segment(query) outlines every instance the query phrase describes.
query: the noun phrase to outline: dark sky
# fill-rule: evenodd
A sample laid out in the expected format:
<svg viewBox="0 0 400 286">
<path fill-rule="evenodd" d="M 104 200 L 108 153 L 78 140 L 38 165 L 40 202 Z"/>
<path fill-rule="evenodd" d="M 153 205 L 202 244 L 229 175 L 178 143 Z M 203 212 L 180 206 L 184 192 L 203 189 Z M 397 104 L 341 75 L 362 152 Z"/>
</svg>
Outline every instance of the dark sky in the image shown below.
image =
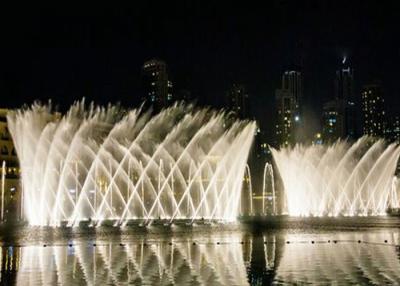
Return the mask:
<svg viewBox="0 0 400 286">
<path fill-rule="evenodd" d="M 306 109 L 318 119 L 322 102 L 333 96 L 333 82 L 335 70 L 344 54 L 350 59 L 355 70 L 357 92 L 361 85 L 375 79 L 382 80 L 389 111 L 395 112 L 399 111 L 400 41 L 400 8 L 396 1 L 292 1 L 240 1 L 243 5 L 235 4 L 231 1 L 133 1 L 131 7 L 93 6 L 26 6 L 2 7 L 0 17 L 1 56 L 0 69 L 0 93 L 3 107 L 15 107 L 37 99 L 46 100 L 50 98 L 63 107 L 84 96 L 101 103 L 121 101 L 125 106 L 138 103 L 140 82 L 140 67 L 145 60 L 154 57 L 164 59 L 168 64 L 176 89 L 187 88 L 203 103 L 216 104 L 232 82 L 241 82 L 247 85 L 251 97 L 253 111 L 262 124 L 267 125 L 272 114 L 274 89 L 278 87 L 281 72 L 289 65 L 301 64 L 305 77 Z"/>
</svg>

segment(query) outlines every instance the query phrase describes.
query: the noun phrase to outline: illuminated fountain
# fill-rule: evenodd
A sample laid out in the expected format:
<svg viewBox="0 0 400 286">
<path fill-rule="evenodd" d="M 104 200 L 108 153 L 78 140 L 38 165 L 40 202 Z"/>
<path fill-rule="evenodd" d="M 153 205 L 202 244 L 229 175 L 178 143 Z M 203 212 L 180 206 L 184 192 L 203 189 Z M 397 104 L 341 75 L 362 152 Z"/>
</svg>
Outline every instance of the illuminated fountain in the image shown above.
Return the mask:
<svg viewBox="0 0 400 286">
<path fill-rule="evenodd" d="M 175 220 L 184 219 L 192 223 L 198 219 L 235 221 L 239 213 L 242 183 L 249 151 L 254 137 L 255 123 L 242 121 L 229 123 L 224 113 L 217 113 L 207 109 L 196 110 L 191 106 L 177 104 L 151 117 L 150 112 L 143 112 L 139 109 L 126 112 L 117 106 L 97 107 L 93 105 L 86 107 L 83 101 L 74 104 L 64 117 L 55 113 L 50 105 L 35 104 L 28 108 L 9 113 L 8 118 L 9 127 L 21 163 L 24 215 L 30 224 L 57 226 L 65 222 L 69 226 L 77 226 L 79 222 L 88 220 L 98 225 L 105 221 L 112 221 L 117 225 L 125 225 L 131 220 L 139 220 L 146 224 L 156 219 L 171 223 Z"/>
<path fill-rule="evenodd" d="M 388 145 L 382 140 L 375 141 L 368 137 L 363 137 L 353 144 L 343 141 L 339 141 L 330 146 L 315 145 L 306 147 L 298 145 L 292 148 L 284 148 L 280 150 L 272 149 L 273 157 L 283 184 L 283 213 L 295 216 L 333 216 L 380 215 L 385 214 L 388 209 L 399 207 L 399 199 L 396 188 L 397 184 L 394 175 L 400 152 L 400 147 L 395 144 Z"/>
<path fill-rule="evenodd" d="M 246 164 L 245 172 L 243 180 L 244 182 L 242 186 L 242 195 L 240 201 L 240 214 L 241 216 L 246 215 L 252 215 L 254 214 L 253 203 L 253 190 L 251 173 L 250 168 L 248 164 Z"/>
<path fill-rule="evenodd" d="M 276 215 L 278 214 L 277 211 L 276 195 L 275 188 L 275 181 L 272 164 L 266 163 L 264 168 L 263 175 L 263 179 L 262 200 L 262 214 L 264 215 L 268 213 L 268 206 L 269 208 L 269 214 Z"/>
</svg>

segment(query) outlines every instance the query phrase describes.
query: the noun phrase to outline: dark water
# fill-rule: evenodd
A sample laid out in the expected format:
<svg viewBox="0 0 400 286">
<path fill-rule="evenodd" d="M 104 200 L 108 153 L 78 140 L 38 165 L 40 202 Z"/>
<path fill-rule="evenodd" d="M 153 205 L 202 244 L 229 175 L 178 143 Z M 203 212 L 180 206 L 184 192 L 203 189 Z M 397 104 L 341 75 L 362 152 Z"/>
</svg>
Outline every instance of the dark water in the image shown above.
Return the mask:
<svg viewBox="0 0 400 286">
<path fill-rule="evenodd" d="M 2 228 L 0 234 L 3 245 L 0 255 L 1 270 L 0 277 L 1 285 L 267 285 L 271 284 L 360 285 L 393 285 L 400 284 L 400 218 L 380 219 L 375 218 L 355 220 L 343 219 L 337 221 L 312 219 L 306 220 L 293 220 L 287 219 L 274 223 L 207 226 L 187 226 L 173 227 L 155 226 L 148 229 L 133 227 L 124 230 L 108 227 L 102 228 L 54 229 L 19 227 Z"/>
</svg>

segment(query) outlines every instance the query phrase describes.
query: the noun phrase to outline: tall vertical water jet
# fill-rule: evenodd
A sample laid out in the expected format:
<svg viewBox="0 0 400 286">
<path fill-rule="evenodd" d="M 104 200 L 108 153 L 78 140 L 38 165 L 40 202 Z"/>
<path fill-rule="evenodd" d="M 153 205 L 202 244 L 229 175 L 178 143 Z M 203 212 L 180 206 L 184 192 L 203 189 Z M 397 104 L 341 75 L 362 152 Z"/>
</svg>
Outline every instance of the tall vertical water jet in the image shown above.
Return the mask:
<svg viewBox="0 0 400 286">
<path fill-rule="evenodd" d="M 393 194 L 393 180 L 400 153 L 400 147 L 395 144 L 388 144 L 382 140 L 377 140 L 367 137 L 363 137 L 353 144 L 343 141 L 339 141 L 330 146 L 315 145 L 307 146 L 296 145 L 295 147 L 282 148 L 281 150 L 272 149 L 273 157 L 276 163 L 277 169 L 283 182 L 284 192 L 284 213 L 297 216 L 336 216 L 340 215 L 351 216 L 381 215 L 385 214 L 390 207 L 399 204 L 398 197 Z"/>
<path fill-rule="evenodd" d="M 268 163 L 266 163 L 264 167 L 263 176 L 262 202 L 262 215 L 266 215 L 268 211 L 269 213 L 273 215 L 277 215 L 276 199 L 275 182 L 275 181 L 272 164 Z M 269 187 L 269 192 L 267 189 L 267 184 Z"/>
<path fill-rule="evenodd" d="M 398 213 L 400 210 L 400 195 L 399 180 L 397 176 L 394 176 L 393 178 L 391 192 L 390 197 L 390 201 L 391 205 L 388 207 L 392 210 L 396 210 Z"/>
<path fill-rule="evenodd" d="M 197 110 L 192 106 L 178 104 L 155 115 L 139 110 L 125 111 L 117 106 L 98 107 L 92 104 L 88 108 L 83 101 L 73 105 L 65 115 L 61 116 L 54 113 L 51 105 L 35 105 L 8 113 L 8 124 L 20 160 L 24 202 L 23 209 L 26 218 L 31 225 L 46 225 L 57 226 L 64 222 L 75 227 L 80 221 L 89 220 L 98 225 L 105 221 L 112 221 L 124 225 L 130 220 L 140 220 L 148 223 L 155 219 L 171 221 L 182 219 L 193 221 L 197 219 L 235 220 L 239 213 L 239 204 L 247 157 L 254 137 L 255 123 L 244 121 L 229 122 L 223 112 L 219 113 L 207 109 Z"/>
<path fill-rule="evenodd" d="M 247 214 L 252 215 L 254 214 L 253 205 L 253 189 L 251 172 L 250 168 L 248 164 L 246 164 L 245 173 L 243 180 L 244 180 L 243 193 L 240 200 L 240 208 L 241 212 L 240 215 Z M 247 202 L 248 208 L 247 212 L 244 212 L 243 209 L 244 202 L 246 202 L 246 200 L 244 199 L 247 195 Z"/>
</svg>

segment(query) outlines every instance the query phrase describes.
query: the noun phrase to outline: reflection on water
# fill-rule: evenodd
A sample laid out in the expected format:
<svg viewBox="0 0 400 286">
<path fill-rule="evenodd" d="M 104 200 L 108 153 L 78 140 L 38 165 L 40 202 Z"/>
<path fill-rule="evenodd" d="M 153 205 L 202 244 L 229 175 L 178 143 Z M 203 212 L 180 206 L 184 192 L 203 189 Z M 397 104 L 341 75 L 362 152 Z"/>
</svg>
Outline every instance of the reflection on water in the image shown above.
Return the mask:
<svg viewBox="0 0 400 286">
<path fill-rule="evenodd" d="M 3 246 L 1 253 L 1 284 L 8 285 L 16 284 L 21 285 L 168 285 L 256 285 L 304 283 L 329 284 L 334 281 L 338 284 L 381 284 L 385 283 L 396 284 L 400 282 L 400 249 L 394 245 L 400 244 L 400 231 L 391 229 L 376 232 L 294 233 L 279 231 L 268 233 L 255 233 L 240 231 L 189 236 L 168 237 L 153 239 L 145 237 L 133 240 L 117 235 L 101 242 L 88 241 L 81 238 L 71 241 L 66 244 L 45 245 L 41 244 L 17 247 Z"/>
<path fill-rule="evenodd" d="M 311 237 L 304 242 L 305 237 L 289 237 L 288 239 L 295 242 L 285 245 L 277 270 L 277 281 L 294 282 L 299 281 L 323 284 L 327 284 L 333 281 L 337 281 L 342 284 L 346 284 L 350 283 L 357 284 L 372 284 L 376 285 L 387 284 L 396 284 L 400 282 L 400 266 L 399 251 L 393 243 L 399 244 L 399 233 L 379 233 L 377 234 L 344 234 L 335 236 L 335 238 L 340 240 L 336 243 L 323 243 L 315 241 L 315 244 L 310 243 Z"/>
</svg>

